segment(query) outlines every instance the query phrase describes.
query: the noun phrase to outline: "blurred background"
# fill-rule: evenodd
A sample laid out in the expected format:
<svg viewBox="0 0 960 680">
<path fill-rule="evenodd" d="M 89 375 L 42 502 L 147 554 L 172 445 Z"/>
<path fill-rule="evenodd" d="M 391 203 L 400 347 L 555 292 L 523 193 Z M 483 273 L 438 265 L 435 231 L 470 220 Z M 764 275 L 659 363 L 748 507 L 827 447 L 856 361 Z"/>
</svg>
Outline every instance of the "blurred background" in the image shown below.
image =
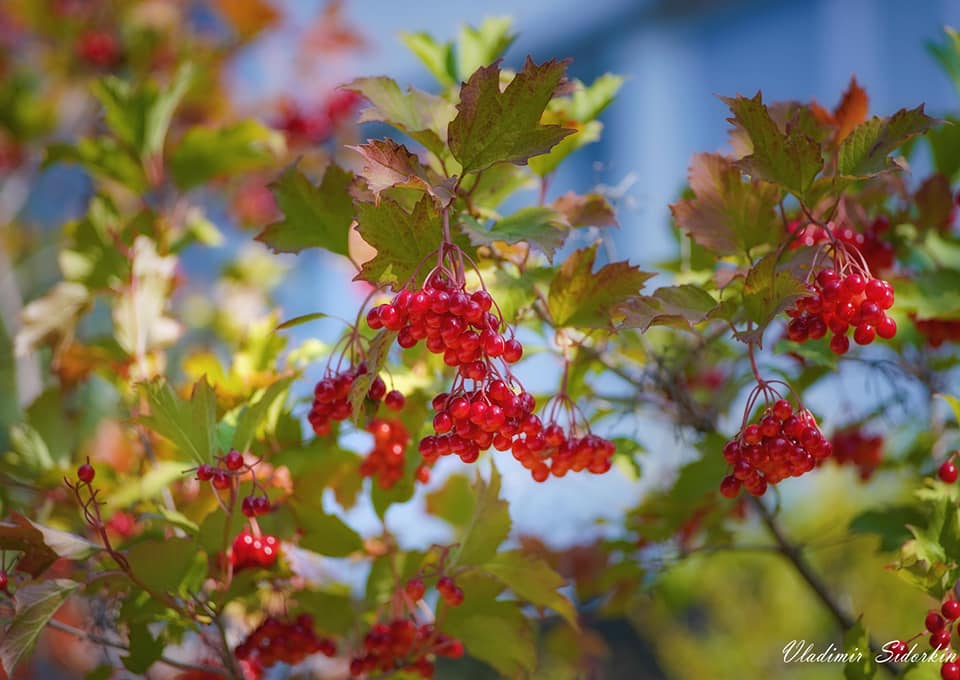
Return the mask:
<svg viewBox="0 0 960 680">
<path fill-rule="evenodd" d="M 871 114 L 886 114 L 924 101 L 931 116 L 957 109 L 957 92 L 924 45 L 940 39 L 945 25 L 960 25 L 960 3 L 955 0 L 631 0 L 419 1 L 410 3 L 351 0 L 332 6 L 320 0 L 274 0 L 277 22 L 238 52 L 227 68 L 226 92 L 241 110 L 291 134 L 291 112 L 327 101 L 336 86 L 360 75 L 386 75 L 426 90 L 434 89 L 432 79 L 398 39 L 400 32 L 427 32 L 442 40 L 454 36 L 461 25 L 497 15 L 512 15 L 518 38 L 507 54 L 507 65 L 516 67 L 528 53 L 536 60 L 571 57 L 570 74 L 587 82 L 608 71 L 628 78 L 619 96 L 601 117 L 605 127 L 601 140 L 578 151 L 551 181 L 550 196 L 599 189 L 616 202 L 621 228 L 612 238 L 611 256 L 630 259 L 650 271 L 676 254 L 667 205 L 682 191 L 691 154 L 726 147 L 727 108 L 715 95 L 763 93 L 765 101 L 792 99 L 835 105 L 853 74 L 869 94 Z M 596 646 L 610 678 L 774 677 L 811 678 L 840 677 L 840 668 L 777 666 L 778 651 L 788 640 L 805 637 L 820 644 L 836 639 L 832 624 L 801 583 L 760 545 L 756 551 L 707 553 L 673 564 L 652 556 L 650 570 L 667 572 L 657 593 L 639 597 L 637 609 L 621 620 L 596 620 Z M 871 539 L 837 538 L 837 528 L 871 503 L 904 495 L 901 483 L 881 476 L 869 489 L 850 494 L 856 472 L 832 467 L 790 485 L 791 527 L 800 543 L 811 546 L 818 565 L 851 599 L 842 604 L 878 623 L 877 639 L 889 639 L 922 618 L 924 607 L 912 590 L 887 573 Z M 518 466 L 501 466 L 518 534 L 538 534 L 553 550 L 575 549 L 608 533 L 603 520 L 617 520 L 670 478 L 691 453 L 668 424 L 645 421 L 610 425 L 639 438 L 647 451 L 641 476 L 624 468 L 602 477 L 557 479 L 530 494 L 530 477 Z M 228 307 L 240 323 L 261 313 L 268 302 L 245 289 L 222 286 L 221 267 L 239 254 L 243 265 L 270 272 L 283 319 L 318 311 L 350 318 L 367 291 L 342 284 L 352 272 L 339 261 L 316 253 L 268 258 L 234 208 L 211 196 L 202 196 L 209 217 L 227 238 L 218 250 L 185 251 L 182 262 L 192 284 L 181 300 L 186 314 L 202 318 L 213 306 Z M 84 211 L 91 184 L 80 170 L 60 164 L 38 171 L 38 181 L 27 184 L 8 177 L 0 199 L 4 223 L 15 214 L 42 246 L 26 258 L 0 259 L 0 280 L 16 275 L 21 299 L 0 301 L 9 310 L 47 290 L 59 276 L 43 236 Z M 389 511 L 390 528 L 411 545 L 444 539 L 447 527 L 424 516 L 418 501 Z M 222 32 L 222 19 L 201 3 L 181 3 L 196 31 Z M 331 343 L 342 327 L 322 322 L 289 331 L 291 347 L 312 338 Z M 537 389 L 548 390 L 558 377 L 556 364 L 531 362 L 524 377 Z M 350 524 L 373 531 L 377 526 L 370 507 L 357 507 L 348 513 Z M 841 389 L 812 405 L 828 411 L 849 401 Z M 344 138 L 383 135 L 378 126 L 368 126 Z M 864 381 L 854 373 L 848 386 L 857 395 Z M 365 576 L 345 569 L 344 576 L 360 583 Z M 53 665 L 36 677 L 60 677 Z M 247 197 L 257 210 L 253 187 Z M 56 133 L 68 139 L 68 125 Z"/>
</svg>

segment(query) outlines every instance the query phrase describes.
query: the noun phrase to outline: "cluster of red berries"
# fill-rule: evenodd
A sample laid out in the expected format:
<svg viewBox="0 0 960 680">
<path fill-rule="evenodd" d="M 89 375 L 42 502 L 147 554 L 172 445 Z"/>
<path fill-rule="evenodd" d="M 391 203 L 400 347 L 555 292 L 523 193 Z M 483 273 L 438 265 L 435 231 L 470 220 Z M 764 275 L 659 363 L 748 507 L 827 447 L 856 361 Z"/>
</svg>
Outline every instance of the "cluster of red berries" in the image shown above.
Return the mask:
<svg viewBox="0 0 960 680">
<path fill-rule="evenodd" d="M 401 421 L 373 418 L 366 429 L 374 436 L 374 446 L 360 466 L 360 474 L 365 477 L 374 477 L 381 488 L 386 489 L 392 488 L 403 476 L 406 457 L 405 453 L 410 442 L 410 434 Z"/>
<path fill-rule="evenodd" d="M 795 410 L 787 399 L 778 399 L 772 407 L 766 407 L 758 421 L 743 428 L 739 434 L 725 444 L 722 455 L 732 467 L 732 473 L 723 478 L 720 488 L 721 494 L 728 498 L 735 498 L 742 487 L 755 496 L 762 496 L 770 484 L 775 484 L 786 478 L 799 476 L 815 468 L 818 461 L 831 456 L 832 446 L 823 435 L 811 413 L 805 409 Z"/>
<path fill-rule="evenodd" d="M 831 229 L 835 239 L 858 250 L 863 256 L 871 271 L 880 272 L 892 269 L 896 253 L 891 244 L 884 239 L 882 235 L 889 230 L 890 222 L 886 216 L 877 216 L 863 232 L 859 232 L 847 226 Z M 790 247 L 795 249 L 802 246 L 813 246 L 828 242 L 830 237 L 826 229 L 814 224 L 803 225 L 798 220 L 788 225 L 788 232 L 797 235 Z"/>
<path fill-rule="evenodd" d="M 371 308 L 367 316 L 367 324 L 374 330 L 384 328 L 398 332 L 397 341 L 400 346 L 408 350 L 424 339 L 429 352 L 442 355 L 447 366 L 459 367 L 462 377 L 481 380 L 489 374 L 488 359 L 502 357 L 507 363 L 514 363 L 522 357 L 523 349 L 519 341 L 499 334 L 503 319 L 490 311 L 493 306 L 493 299 L 487 291 L 482 289 L 468 294 L 464 286 L 457 287 L 447 277 L 436 275 L 430 277 L 421 290 L 414 292 L 408 289 L 401 290 L 390 302 Z"/>
<path fill-rule="evenodd" d="M 954 460 L 958 452 L 954 452 L 938 469 L 938 476 L 942 482 L 950 484 L 956 482 L 960 474 Z"/>
<path fill-rule="evenodd" d="M 464 463 L 476 462 L 480 452 L 493 447 L 500 451 L 506 451 L 512 447 L 515 436 L 522 434 L 534 435 L 542 431 L 542 422 L 533 412 L 536 405 L 534 397 L 522 389 L 518 394 L 502 379 L 496 378 L 488 381 L 483 381 L 475 389 L 468 391 L 462 386 L 454 393 L 441 393 L 433 399 L 432 404 L 436 413 L 433 419 L 433 429 L 436 434 L 424 437 L 419 444 L 419 450 L 425 461 L 431 464 L 441 456 L 457 454 Z"/>
<path fill-rule="evenodd" d="M 915 315 L 911 313 L 911 319 L 920 334 L 924 336 L 928 345 L 932 347 L 939 347 L 945 342 L 955 342 L 960 341 L 960 320 L 956 319 L 917 319 Z"/>
<path fill-rule="evenodd" d="M 849 464 L 857 466 L 860 478 L 864 481 L 868 480 L 882 461 L 884 439 L 880 436 L 873 436 L 865 434 L 859 427 L 852 427 L 835 432 L 831 439 L 833 458 L 838 465 Z"/>
<path fill-rule="evenodd" d="M 939 610 L 930 610 L 925 618 L 925 630 L 906 641 L 900 639 L 884 647 L 892 654 L 891 661 L 900 662 L 907 660 L 907 656 L 911 651 L 909 643 L 929 632 L 929 644 L 932 649 L 943 652 L 951 648 L 952 630 L 960 616 L 960 603 L 954 594 L 942 603 Z M 942 680 L 960 680 L 960 664 L 955 660 L 947 660 L 941 666 L 940 673 Z"/>
<path fill-rule="evenodd" d="M 434 671 L 433 655 L 456 659 L 464 655 L 463 643 L 436 630 L 432 624 L 417 625 L 415 621 L 408 618 L 398 618 L 386 623 L 376 623 L 365 636 L 363 642 L 363 653 L 351 659 L 349 668 L 350 674 L 355 677 L 373 673 L 390 673 L 402 670 L 418 674 L 424 678 L 433 678 Z"/>
<path fill-rule="evenodd" d="M 0 569 L 0 592 L 2 592 L 9 596 L 10 594 L 8 589 L 9 583 L 9 576 L 6 570 Z"/>
<path fill-rule="evenodd" d="M 336 645 L 332 640 L 320 637 L 315 633 L 313 618 L 307 614 L 301 614 L 292 622 L 284 622 L 270 615 L 236 647 L 235 654 L 238 659 L 250 661 L 258 669 L 268 668 L 278 663 L 296 665 L 312 654 L 321 653 L 325 656 L 332 657 L 336 655 Z"/>
<path fill-rule="evenodd" d="M 86 32 L 80 36 L 76 47 L 78 56 L 90 64 L 99 68 L 110 68 L 118 64 L 121 58 L 121 50 L 118 42 L 114 35 L 109 32 L 101 30 L 95 30 Z"/>
<path fill-rule="evenodd" d="M 455 582 L 450 576 L 443 576 L 438 579 L 436 588 L 439 594 L 449 606 L 459 606 L 464 601 L 464 592 Z M 425 585 L 422 579 L 416 577 L 407 581 L 404 588 L 404 592 L 411 600 L 415 602 L 423 598 L 425 593 Z"/>
<path fill-rule="evenodd" d="M 360 101 L 359 95 L 347 90 L 337 90 L 328 100 L 321 105 L 309 109 L 290 101 L 281 102 L 279 118 L 273 126 L 284 132 L 291 146 L 321 143 L 330 138 L 336 126 L 353 114 Z"/>
<path fill-rule="evenodd" d="M 279 543 L 275 536 L 268 535 L 254 536 L 249 529 L 243 529 L 233 541 L 231 553 L 231 561 L 235 572 L 245 568 L 252 568 L 259 567 L 268 568 L 276 562 L 279 552 Z"/>
<path fill-rule="evenodd" d="M 355 368 L 351 368 L 320 380 L 315 387 L 312 407 L 308 418 L 317 436 L 327 436 L 331 431 L 332 421 L 342 421 L 347 419 L 353 414 L 349 399 L 351 390 L 357 377 L 367 374 L 368 370 L 365 363 L 361 363 Z M 396 390 L 387 391 L 386 384 L 379 375 L 373 379 L 366 397 L 374 402 L 383 401 L 389 409 L 397 411 L 402 409 L 405 403 L 404 395 Z"/>
<path fill-rule="evenodd" d="M 885 313 L 894 303 L 894 288 L 885 280 L 869 277 L 855 272 L 842 275 L 832 269 L 824 269 L 817 274 L 811 295 L 801 298 L 787 313 L 792 318 L 787 327 L 787 338 L 796 342 L 822 338 L 829 332 L 834 333 L 829 344 L 831 351 L 838 355 L 843 355 L 849 350 L 850 342 L 847 333 L 852 327 L 854 341 L 860 345 L 868 345 L 878 336 L 887 340 L 895 336 L 897 329 L 895 321 Z"/>
<path fill-rule="evenodd" d="M 242 453 L 236 450 L 230 450 L 227 454 L 218 457 L 216 466 L 208 464 L 202 464 L 196 468 L 196 477 L 199 481 L 210 482 L 215 490 L 226 490 L 230 488 L 234 478 L 244 474 L 253 467 L 247 464 Z M 272 508 L 269 498 L 264 494 L 251 494 L 244 497 L 241 503 L 241 509 L 244 515 L 251 518 L 263 515 L 269 512 Z"/>
<path fill-rule="evenodd" d="M 568 432 L 556 422 L 551 422 L 544 427 L 539 422 L 539 418 L 532 416 L 525 425 L 539 425 L 539 427 L 524 427 L 523 438 L 515 439 L 512 444 L 512 455 L 529 471 L 536 482 L 543 482 L 551 475 L 562 478 L 568 471 L 579 472 L 585 470 L 595 474 L 603 474 L 612 467 L 611 459 L 615 451 L 615 445 L 605 438 L 589 433 L 581 437 L 572 432 Z"/>
</svg>

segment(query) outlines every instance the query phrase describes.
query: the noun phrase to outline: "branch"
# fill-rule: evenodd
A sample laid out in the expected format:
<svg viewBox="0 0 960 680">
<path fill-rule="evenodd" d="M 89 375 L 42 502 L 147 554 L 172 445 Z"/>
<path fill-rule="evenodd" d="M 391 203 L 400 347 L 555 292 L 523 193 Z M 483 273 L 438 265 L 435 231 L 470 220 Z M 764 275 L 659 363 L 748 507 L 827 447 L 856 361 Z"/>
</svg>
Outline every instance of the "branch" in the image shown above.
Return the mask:
<svg viewBox="0 0 960 680">
<path fill-rule="evenodd" d="M 757 497 L 749 496 L 749 499 L 777 544 L 780 554 L 788 560 L 797 572 L 810 587 L 843 630 L 847 631 L 855 625 L 856 621 L 842 608 L 821 578 L 816 574 L 799 547 L 788 539 L 776 518 Z M 893 662 L 881 664 L 895 676 L 901 676 L 904 670 Z M 881 647 L 871 638 L 869 642 L 870 652 L 875 658 L 883 653 Z"/>
<path fill-rule="evenodd" d="M 82 639 L 108 647 L 128 652 L 130 651 L 127 645 L 93 633 L 68 625 L 56 620 L 50 620 L 47 625 L 51 628 L 71 634 Z M 231 676 L 225 673 L 222 669 L 179 661 L 162 656 L 157 659 L 157 663 L 161 663 L 178 669 L 199 671 L 230 680 Z"/>
</svg>

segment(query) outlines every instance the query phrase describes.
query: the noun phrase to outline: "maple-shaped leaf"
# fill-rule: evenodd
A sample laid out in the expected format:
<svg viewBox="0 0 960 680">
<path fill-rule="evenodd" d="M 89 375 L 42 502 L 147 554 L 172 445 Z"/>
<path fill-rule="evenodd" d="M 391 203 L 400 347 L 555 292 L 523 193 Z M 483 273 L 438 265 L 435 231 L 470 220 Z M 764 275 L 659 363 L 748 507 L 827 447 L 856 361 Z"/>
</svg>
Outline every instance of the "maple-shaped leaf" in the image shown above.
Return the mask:
<svg viewBox="0 0 960 680">
<path fill-rule="evenodd" d="M 742 302 L 746 320 L 755 324 L 752 330 L 737 334 L 738 339 L 747 343 L 754 342 L 759 343 L 762 339 L 763 332 L 776 315 L 788 308 L 799 298 L 809 294 L 807 286 L 794 275 L 790 262 L 780 262 L 777 252 L 772 252 L 760 259 L 749 271 L 744 282 Z"/>
<path fill-rule="evenodd" d="M 429 169 L 423 166 L 419 159 L 403 145 L 391 139 L 371 140 L 366 144 L 348 147 L 358 152 L 364 158 L 364 166 L 362 176 L 370 190 L 377 199 L 384 190 L 395 187 L 412 188 L 426 192 L 438 200 L 441 205 L 449 205 L 454 198 L 452 178 L 445 180 Z"/>
<path fill-rule="evenodd" d="M 869 105 L 869 99 L 865 90 L 859 86 L 855 77 L 851 77 L 851 80 L 839 103 L 833 113 L 834 122 L 837 127 L 834 139 L 835 144 L 842 142 L 856 126 L 864 122 L 867 116 Z"/>
<path fill-rule="evenodd" d="M 271 186 L 278 206 L 284 215 L 283 219 L 264 228 L 255 238 L 276 252 L 297 253 L 308 248 L 319 247 L 340 255 L 347 256 L 349 231 L 354 215 L 353 203 L 348 191 L 354 175 L 334 164 L 327 167 L 319 186 L 315 186 L 296 166 L 289 167 Z"/>
<path fill-rule="evenodd" d="M 464 215 L 461 229 L 473 244 L 479 246 L 484 245 L 488 246 L 496 242 L 500 242 L 512 245 L 520 243 L 526 243 L 539 249 L 551 260 L 556 252 L 563 244 L 569 233 L 569 229 L 560 213 L 550 207 L 540 206 L 529 206 L 497 221 L 489 229 L 469 215 Z"/>
<path fill-rule="evenodd" d="M 36 578 L 60 558 L 75 560 L 83 559 L 100 550 L 99 546 L 79 536 L 38 524 L 17 513 L 11 513 L 11 522 L 0 522 L 0 549 L 22 553 L 15 568 Z"/>
<path fill-rule="evenodd" d="M 566 68 L 566 62 L 553 60 L 537 65 L 528 57 L 523 68 L 501 92 L 500 85 L 501 71 L 499 62 L 478 69 L 461 88 L 457 115 L 448 127 L 448 141 L 454 157 L 461 163 L 464 173 L 480 171 L 498 162 L 526 163 L 529 158 L 544 153 L 574 131 L 557 125 L 541 125 L 540 120 L 552 96 L 563 81 Z"/>
<path fill-rule="evenodd" d="M 443 235 L 441 217 L 429 196 L 423 196 L 411 212 L 407 212 L 399 203 L 384 196 L 379 204 L 357 203 L 357 230 L 367 244 L 378 252 L 373 258 L 364 263 L 356 279 L 367 281 L 376 285 L 385 283 L 402 284 L 410 278 L 418 267 L 424 263 L 426 257 L 437 250 L 442 241 Z"/>
<path fill-rule="evenodd" d="M 66 579 L 53 579 L 45 581 L 26 584 L 17 590 L 12 601 L 14 614 L 0 638 L 0 669 L 8 676 L 12 676 L 19 663 L 30 656 L 42 631 L 56 612 L 73 592 L 79 588 L 82 584 Z"/>
<path fill-rule="evenodd" d="M 694 325 L 706 320 L 711 311 L 717 307 L 717 301 L 699 286 L 686 284 L 677 286 L 658 288 L 651 296 L 637 296 L 629 299 L 614 310 L 623 315 L 623 327 L 640 329 L 642 333 L 656 325 L 670 326 L 691 331 Z"/>
<path fill-rule="evenodd" d="M 552 205 L 553 209 L 560 213 L 571 227 L 581 227 L 592 226 L 603 227 L 610 226 L 614 227 L 619 226 L 613 206 L 609 202 L 603 195 L 596 193 L 590 193 L 582 195 L 570 191 L 556 199 Z"/>
<path fill-rule="evenodd" d="M 190 398 L 186 400 L 180 397 L 165 380 L 158 378 L 140 385 L 150 407 L 149 415 L 140 416 L 139 421 L 158 434 L 168 439 L 182 452 L 188 454 L 199 464 L 211 462 L 217 448 L 216 439 L 217 402 L 216 394 L 204 376 L 192 386 Z"/>
<path fill-rule="evenodd" d="M 779 242 L 783 234 L 783 225 L 775 210 L 782 193 L 775 185 L 756 179 L 745 181 L 740 170 L 735 163 L 718 154 L 702 153 L 694 156 L 687 178 L 695 198 L 682 200 L 670 206 L 677 225 L 697 243 L 719 255 L 747 254 L 753 247 L 766 243 L 774 244 Z"/>
<path fill-rule="evenodd" d="M 625 261 L 607 264 L 594 273 L 593 269 L 599 243 L 574 252 L 561 266 L 551 283 L 547 301 L 550 314 L 556 326 L 570 326 L 586 328 L 609 328 L 612 323 L 611 314 L 614 307 L 628 298 L 638 294 L 646 281 L 655 274 L 642 271 Z"/>
<path fill-rule="evenodd" d="M 458 550 L 453 554 L 453 565 L 483 565 L 495 557 L 498 548 L 509 536 L 512 524 L 507 501 L 501 498 L 501 477 L 496 466 L 492 466 L 488 483 L 478 476 L 473 488 L 475 502 L 473 514 L 466 526 L 460 541 Z"/>
<path fill-rule="evenodd" d="M 742 128 L 750 139 L 752 152 L 738 162 L 751 177 L 767 180 L 780 185 L 801 198 L 812 184 L 823 165 L 822 151 L 819 144 L 802 130 L 801 126 L 787 124 L 785 131 L 779 127 L 762 101 L 760 91 L 752 99 L 741 96 L 731 98 L 720 98 L 727 104 L 734 115 L 730 122 Z"/>
<path fill-rule="evenodd" d="M 921 105 L 914 109 L 902 109 L 889 117 L 874 117 L 854 128 L 839 147 L 837 171 L 840 176 L 851 178 L 861 178 L 870 177 L 899 167 L 889 156 L 911 138 L 924 133 L 939 122 L 924 113 L 924 106 Z"/>
<path fill-rule="evenodd" d="M 446 100 L 411 87 L 405 93 L 393 79 L 383 77 L 357 78 L 343 88 L 366 97 L 372 106 L 361 111 L 358 122 L 384 122 L 405 133 L 439 157 L 447 156 L 446 142 L 448 125 L 457 112 L 454 106 Z"/>
</svg>

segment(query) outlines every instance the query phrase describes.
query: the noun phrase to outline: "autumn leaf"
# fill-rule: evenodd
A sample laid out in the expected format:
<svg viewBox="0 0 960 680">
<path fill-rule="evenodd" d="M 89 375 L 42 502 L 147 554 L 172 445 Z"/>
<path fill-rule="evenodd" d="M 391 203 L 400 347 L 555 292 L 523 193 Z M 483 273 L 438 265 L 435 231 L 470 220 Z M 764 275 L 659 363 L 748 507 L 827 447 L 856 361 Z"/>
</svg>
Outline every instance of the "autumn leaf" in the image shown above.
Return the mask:
<svg viewBox="0 0 960 680">
<path fill-rule="evenodd" d="M 889 118 L 875 117 L 857 126 L 844 140 L 839 149 L 837 171 L 840 176 L 851 178 L 864 178 L 899 168 L 889 156 L 907 141 L 915 136 L 926 132 L 939 121 L 924 114 L 924 106 L 921 105 L 914 109 L 902 109 Z"/>
<path fill-rule="evenodd" d="M 357 207 L 357 230 L 366 242 L 377 251 L 376 256 L 364 263 L 356 278 L 376 284 L 387 283 L 401 284 L 413 275 L 416 269 L 430 253 L 435 252 L 442 241 L 443 235 L 440 215 L 429 196 L 423 196 L 411 212 L 407 212 L 397 201 L 384 197 L 379 204 L 359 203 Z"/>
<path fill-rule="evenodd" d="M 698 286 L 686 284 L 677 286 L 658 288 L 651 296 L 637 296 L 629 299 L 615 308 L 615 312 L 624 314 L 622 325 L 628 328 L 637 328 L 644 332 L 653 326 L 659 325 L 676 327 L 685 330 L 692 330 L 694 325 L 706 320 L 709 314 L 717 305 L 717 301 L 708 293 Z"/>
<path fill-rule="evenodd" d="M 523 68 L 502 92 L 500 88 L 501 72 L 499 62 L 478 69 L 461 88 L 457 115 L 448 128 L 449 145 L 454 157 L 461 163 L 464 173 L 480 171 L 498 162 L 525 164 L 530 157 L 545 153 L 573 131 L 556 125 L 540 125 L 540 119 L 549 101 L 565 76 L 566 62 L 553 60 L 537 65 L 529 57 Z"/>
<path fill-rule="evenodd" d="M 441 205 L 449 205 L 454 198 L 453 187 L 453 180 L 441 178 L 421 164 L 420 160 L 403 145 L 389 139 L 371 141 L 362 145 L 346 147 L 353 149 L 364 158 L 364 166 L 362 176 L 371 192 L 378 200 L 382 191 L 395 187 L 411 188 L 423 191 L 436 198 Z"/>
<path fill-rule="evenodd" d="M 834 143 L 841 143 L 855 127 L 865 121 L 868 111 L 869 99 L 865 90 L 861 88 L 853 76 L 850 83 L 841 100 L 834 111 L 833 116 L 837 129 L 834 139 Z"/>
<path fill-rule="evenodd" d="M 614 208 L 605 197 L 597 193 L 592 193 L 581 195 L 571 191 L 556 199 L 552 205 L 555 210 L 560 213 L 571 227 L 598 226 L 596 227 L 619 226 Z"/>
<path fill-rule="evenodd" d="M 779 242 L 783 233 L 783 225 L 775 210 L 781 194 L 775 185 L 759 180 L 745 181 L 740 170 L 733 162 L 718 154 L 701 153 L 695 156 L 690 167 L 688 179 L 695 198 L 682 200 L 670 206 L 677 225 L 697 243 L 719 255 L 745 254 L 758 245 Z"/>
<path fill-rule="evenodd" d="M 599 244 L 574 252 L 562 265 L 551 283 L 547 301 L 549 311 L 555 325 L 588 328 L 609 328 L 612 324 L 611 314 L 614 307 L 629 297 L 637 294 L 647 280 L 654 275 L 643 271 L 625 261 L 607 264 L 594 273 L 593 268 Z"/>
</svg>

